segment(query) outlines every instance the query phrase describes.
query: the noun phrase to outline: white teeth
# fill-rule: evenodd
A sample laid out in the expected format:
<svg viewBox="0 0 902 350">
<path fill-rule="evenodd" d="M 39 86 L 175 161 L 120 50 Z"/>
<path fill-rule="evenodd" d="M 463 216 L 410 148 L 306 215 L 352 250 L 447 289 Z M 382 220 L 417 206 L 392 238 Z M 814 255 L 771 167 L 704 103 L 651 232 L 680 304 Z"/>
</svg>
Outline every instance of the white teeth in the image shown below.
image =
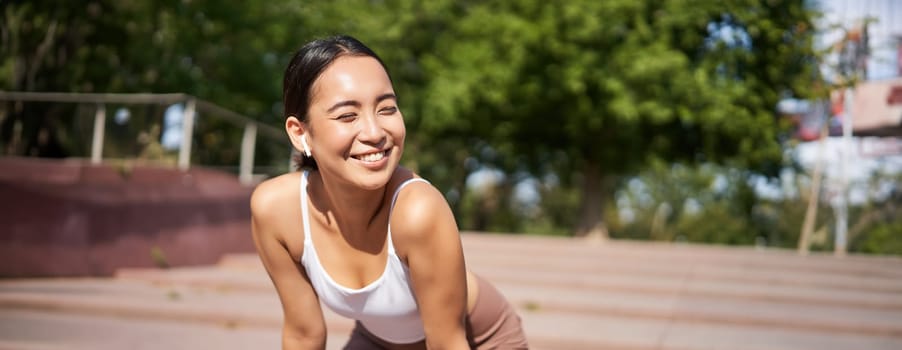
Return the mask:
<svg viewBox="0 0 902 350">
<path fill-rule="evenodd" d="M 379 152 L 367 154 L 360 156 L 359 159 L 365 162 L 375 162 L 380 160 L 384 158 L 385 154 L 384 150 L 383 152 Z"/>
</svg>

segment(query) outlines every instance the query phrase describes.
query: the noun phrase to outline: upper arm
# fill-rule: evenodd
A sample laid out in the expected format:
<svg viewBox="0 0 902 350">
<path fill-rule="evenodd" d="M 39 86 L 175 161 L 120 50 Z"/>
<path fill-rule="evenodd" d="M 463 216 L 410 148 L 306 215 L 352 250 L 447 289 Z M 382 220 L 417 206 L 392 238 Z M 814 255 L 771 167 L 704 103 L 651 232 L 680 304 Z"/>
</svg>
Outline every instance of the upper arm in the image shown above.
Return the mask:
<svg viewBox="0 0 902 350">
<path fill-rule="evenodd" d="M 257 188 L 251 198 L 252 230 L 254 243 L 261 260 L 275 287 L 282 305 L 284 316 L 283 339 L 283 349 L 324 349 L 326 336 L 325 324 L 318 298 L 309 281 L 303 268 L 292 256 L 284 239 L 286 234 L 297 234 L 292 230 L 293 226 L 285 223 L 292 221 L 285 219 L 293 217 L 289 210 L 295 206 L 285 205 L 285 195 L 280 195 L 277 184 L 264 182 Z"/>
<path fill-rule="evenodd" d="M 467 348 L 464 323 L 467 297 L 466 270 L 459 233 L 452 213 L 443 196 L 431 185 L 423 183 L 412 183 L 399 196 L 392 219 L 392 235 L 394 241 L 400 243 L 398 247 L 400 253 L 406 256 L 413 286 L 424 327 L 427 343 L 430 348 Z"/>
</svg>

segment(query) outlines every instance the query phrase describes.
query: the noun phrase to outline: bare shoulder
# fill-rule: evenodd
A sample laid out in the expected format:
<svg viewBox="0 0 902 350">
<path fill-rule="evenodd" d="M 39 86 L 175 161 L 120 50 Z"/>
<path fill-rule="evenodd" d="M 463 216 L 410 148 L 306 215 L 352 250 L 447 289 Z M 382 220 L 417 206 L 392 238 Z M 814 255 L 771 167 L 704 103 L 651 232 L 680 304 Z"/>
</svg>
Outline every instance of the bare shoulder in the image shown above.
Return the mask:
<svg viewBox="0 0 902 350">
<path fill-rule="evenodd" d="M 255 234 L 276 235 L 284 229 L 285 225 L 297 215 L 300 201 L 300 173 L 294 173 L 286 174 L 264 181 L 255 188 L 251 196 L 250 205 Z"/>
<path fill-rule="evenodd" d="M 273 210 L 283 205 L 287 201 L 299 197 L 300 173 L 288 173 L 277 177 L 266 180 L 258 185 L 254 190 L 251 197 L 251 208 L 252 214 L 256 217 L 264 217 Z"/>
<path fill-rule="evenodd" d="M 431 241 L 437 235 L 457 235 L 456 223 L 448 203 L 440 191 L 430 183 L 421 181 L 412 181 L 406 185 L 399 191 L 392 211 L 391 222 L 392 236 L 397 245 L 405 246 L 409 244 L 416 244 Z M 398 185 L 409 179 L 420 178 L 411 172 L 404 175 Z"/>
</svg>

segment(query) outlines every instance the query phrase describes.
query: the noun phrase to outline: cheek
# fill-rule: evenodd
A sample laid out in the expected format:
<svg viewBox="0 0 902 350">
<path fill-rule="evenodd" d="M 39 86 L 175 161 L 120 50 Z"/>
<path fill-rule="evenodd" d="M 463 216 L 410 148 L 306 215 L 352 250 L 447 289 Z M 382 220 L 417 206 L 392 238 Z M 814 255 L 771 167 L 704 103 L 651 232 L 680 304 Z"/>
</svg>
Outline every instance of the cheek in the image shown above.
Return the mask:
<svg viewBox="0 0 902 350">
<path fill-rule="evenodd" d="M 346 152 L 350 147 L 353 142 L 355 136 L 355 132 L 349 128 L 331 128 L 321 128 L 322 132 L 317 134 L 322 135 L 318 141 L 325 147 L 342 152 Z"/>
<path fill-rule="evenodd" d="M 402 143 L 406 136 L 406 127 L 404 123 L 403 119 L 399 118 L 392 126 L 392 132 L 395 138 L 402 141 Z"/>
</svg>

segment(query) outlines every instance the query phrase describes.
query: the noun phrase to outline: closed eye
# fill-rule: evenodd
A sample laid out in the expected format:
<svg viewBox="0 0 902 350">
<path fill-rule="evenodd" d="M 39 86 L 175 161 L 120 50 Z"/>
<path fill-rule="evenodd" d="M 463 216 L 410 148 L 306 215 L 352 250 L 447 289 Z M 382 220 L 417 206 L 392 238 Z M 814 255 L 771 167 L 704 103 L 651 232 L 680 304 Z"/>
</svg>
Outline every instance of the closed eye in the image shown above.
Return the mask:
<svg viewBox="0 0 902 350">
<path fill-rule="evenodd" d="M 392 115 L 396 113 L 397 113 L 398 109 L 397 107 L 393 106 L 389 107 L 386 107 L 379 110 L 380 114 L 385 115 Z"/>
<path fill-rule="evenodd" d="M 333 118 L 333 119 L 341 121 L 353 121 L 356 117 L 357 116 L 356 113 L 345 113 Z"/>
</svg>

